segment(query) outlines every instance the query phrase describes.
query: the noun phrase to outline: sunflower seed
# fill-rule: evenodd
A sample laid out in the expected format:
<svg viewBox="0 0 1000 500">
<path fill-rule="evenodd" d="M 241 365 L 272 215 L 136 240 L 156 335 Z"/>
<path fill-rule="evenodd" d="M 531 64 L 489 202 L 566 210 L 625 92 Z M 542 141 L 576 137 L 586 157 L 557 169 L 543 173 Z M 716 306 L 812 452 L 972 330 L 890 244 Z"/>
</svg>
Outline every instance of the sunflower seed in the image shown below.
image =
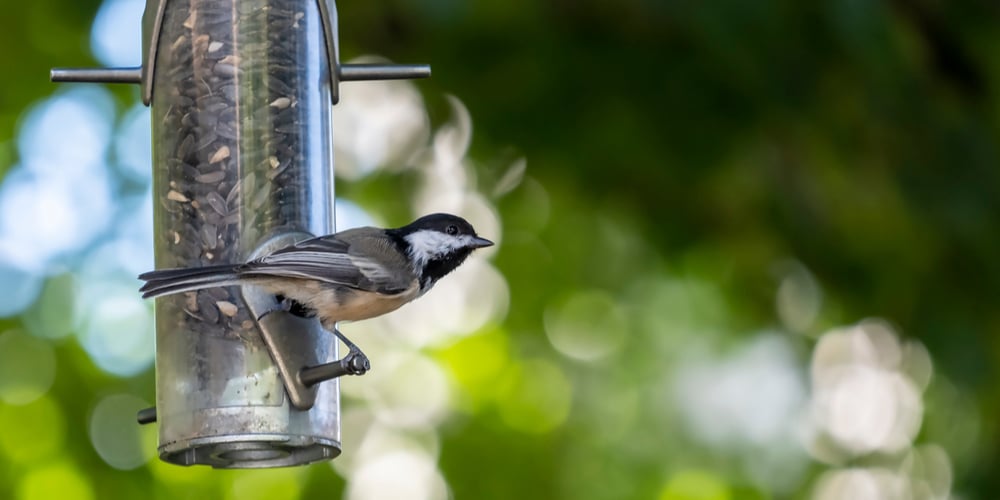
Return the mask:
<svg viewBox="0 0 1000 500">
<path fill-rule="evenodd" d="M 173 190 L 169 190 L 166 196 L 168 200 L 179 202 L 189 202 L 190 200 L 180 192 Z"/>
<path fill-rule="evenodd" d="M 217 171 L 195 175 L 194 177 L 197 182 L 207 184 L 214 184 L 219 182 L 223 180 L 226 176 L 226 172 L 222 170 Z M 213 194 L 219 196 L 217 192 L 212 191 L 208 193 L 209 196 Z"/>
<path fill-rule="evenodd" d="M 231 318 L 237 314 L 238 310 L 237 306 L 231 302 L 225 301 L 217 301 L 216 305 L 219 311 L 224 315 Z"/>
<path fill-rule="evenodd" d="M 230 150 L 228 146 L 222 146 L 217 149 L 209 159 L 209 163 L 212 164 L 220 162 L 230 156 Z"/>
</svg>

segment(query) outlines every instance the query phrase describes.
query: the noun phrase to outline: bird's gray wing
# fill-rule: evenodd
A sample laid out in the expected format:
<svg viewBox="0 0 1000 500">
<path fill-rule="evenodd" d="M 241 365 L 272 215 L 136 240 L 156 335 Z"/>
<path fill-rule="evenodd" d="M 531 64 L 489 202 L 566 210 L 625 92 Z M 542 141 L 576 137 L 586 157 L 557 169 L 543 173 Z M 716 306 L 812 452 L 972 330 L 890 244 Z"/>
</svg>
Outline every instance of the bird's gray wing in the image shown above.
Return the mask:
<svg viewBox="0 0 1000 500">
<path fill-rule="evenodd" d="M 308 239 L 244 264 L 239 271 L 243 276 L 269 276 L 307 279 L 364 290 L 388 294 L 398 293 L 407 289 L 413 277 L 412 273 L 405 272 L 401 274 L 385 270 L 385 264 L 369 256 L 381 254 L 360 248 L 378 239 L 368 236 L 342 238 L 342 234 Z"/>
</svg>

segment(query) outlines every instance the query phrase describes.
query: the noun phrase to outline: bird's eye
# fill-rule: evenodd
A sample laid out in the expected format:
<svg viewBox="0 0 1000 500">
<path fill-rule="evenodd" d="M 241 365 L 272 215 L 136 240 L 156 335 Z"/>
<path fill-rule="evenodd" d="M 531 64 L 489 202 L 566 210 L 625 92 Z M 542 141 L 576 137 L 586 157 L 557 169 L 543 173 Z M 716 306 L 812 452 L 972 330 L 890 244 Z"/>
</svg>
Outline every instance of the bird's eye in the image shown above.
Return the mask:
<svg viewBox="0 0 1000 500">
<path fill-rule="evenodd" d="M 455 225 L 448 225 L 446 228 L 446 234 L 450 235 L 454 235 L 458 234 L 458 227 Z"/>
</svg>

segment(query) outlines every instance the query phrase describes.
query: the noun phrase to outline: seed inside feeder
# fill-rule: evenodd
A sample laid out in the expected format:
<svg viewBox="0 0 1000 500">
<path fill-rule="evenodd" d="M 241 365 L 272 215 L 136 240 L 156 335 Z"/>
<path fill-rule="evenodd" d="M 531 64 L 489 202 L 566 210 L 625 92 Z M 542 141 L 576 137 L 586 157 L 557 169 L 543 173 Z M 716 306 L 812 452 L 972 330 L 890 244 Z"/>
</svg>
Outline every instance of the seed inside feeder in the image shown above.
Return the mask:
<svg viewBox="0 0 1000 500">
<path fill-rule="evenodd" d="M 301 64 L 303 36 L 289 36 L 290 30 L 321 30 L 314 15 L 304 15 L 301 1 L 273 1 L 264 8 L 249 3 L 178 1 L 164 14 L 162 32 L 171 34 L 159 44 L 153 96 L 154 150 L 161 210 L 158 215 L 160 245 L 170 245 L 157 255 L 157 268 L 194 267 L 243 261 L 261 238 L 283 228 L 315 232 L 313 192 L 330 186 L 310 184 L 307 177 L 321 172 L 327 161 L 322 143 L 329 140 L 329 130 L 316 128 L 331 105 L 316 85 L 315 67 Z M 182 328 L 198 333 L 244 339 L 256 326 L 243 304 L 238 286 L 192 292 L 187 304 L 179 303 L 173 316 L 158 309 L 158 315 L 179 322 Z M 326 50 L 320 44 L 311 50 Z M 326 221 L 316 220 L 320 228 Z"/>
</svg>

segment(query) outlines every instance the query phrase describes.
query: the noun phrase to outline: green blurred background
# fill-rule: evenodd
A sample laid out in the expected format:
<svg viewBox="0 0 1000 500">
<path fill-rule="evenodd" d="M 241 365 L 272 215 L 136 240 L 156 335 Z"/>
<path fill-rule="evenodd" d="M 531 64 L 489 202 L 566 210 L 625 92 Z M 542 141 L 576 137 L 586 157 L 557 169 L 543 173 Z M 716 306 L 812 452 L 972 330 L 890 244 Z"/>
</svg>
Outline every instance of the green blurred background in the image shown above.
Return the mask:
<svg viewBox="0 0 1000 500">
<path fill-rule="evenodd" d="M 405 319 L 357 326 L 358 339 L 384 373 L 344 381 L 344 455 L 332 462 L 285 470 L 224 471 L 163 465 L 155 456 L 155 428 L 134 426 L 134 411 L 154 400 L 150 304 L 138 300 L 134 275 L 150 266 L 148 118 L 135 88 L 48 84 L 49 67 L 137 63 L 139 1 L 39 0 L 6 3 L 0 30 L 0 283 L 0 499 L 184 498 L 537 498 L 770 499 L 993 498 L 1000 489 L 996 360 L 1000 359 L 1000 170 L 998 164 L 1000 8 L 987 1 L 565 1 L 538 2 L 429 0 L 340 2 L 341 53 L 347 59 L 369 54 L 434 65 L 431 80 L 346 90 L 336 118 L 354 143 L 338 143 L 338 194 L 346 219 L 397 225 L 433 205 L 443 183 L 484 235 L 501 243 L 448 291 L 400 311 Z M 454 314 L 460 321 L 436 318 L 407 338 L 414 318 Z"/>
</svg>

